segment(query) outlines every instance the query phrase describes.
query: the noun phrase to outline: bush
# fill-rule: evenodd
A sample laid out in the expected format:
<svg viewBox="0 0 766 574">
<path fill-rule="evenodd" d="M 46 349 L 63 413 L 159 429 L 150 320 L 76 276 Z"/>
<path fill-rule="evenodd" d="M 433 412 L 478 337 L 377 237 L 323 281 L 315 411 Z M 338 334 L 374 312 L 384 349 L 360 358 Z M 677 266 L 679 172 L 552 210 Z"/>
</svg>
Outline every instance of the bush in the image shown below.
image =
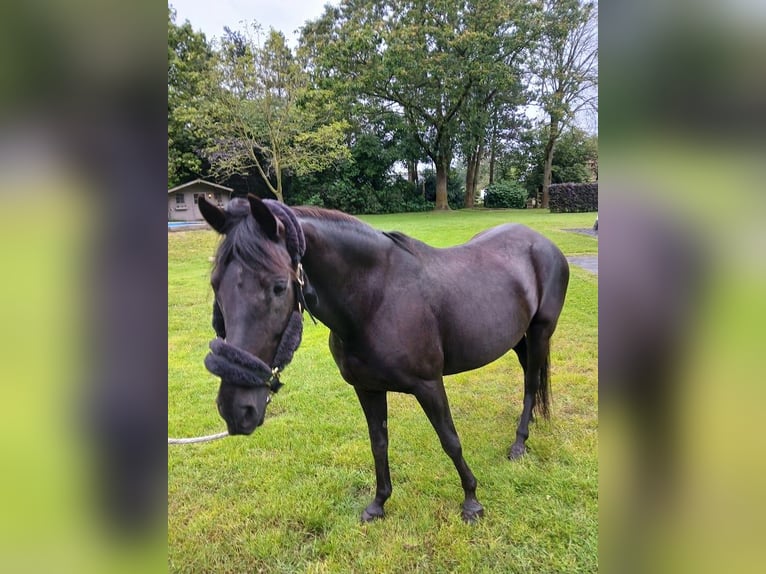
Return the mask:
<svg viewBox="0 0 766 574">
<path fill-rule="evenodd" d="M 433 204 L 426 201 L 423 196 L 414 184 L 403 178 L 397 177 L 387 183 L 385 187 L 377 194 L 382 209 L 377 213 L 396 213 L 427 211 L 433 209 Z"/>
<path fill-rule="evenodd" d="M 336 209 L 351 214 L 380 213 L 382 208 L 379 203 L 378 199 L 369 186 L 359 187 L 352 182 L 344 179 L 330 182 L 320 194 L 322 198 L 324 206 L 331 209 Z"/>
<path fill-rule="evenodd" d="M 598 211 L 598 182 L 593 183 L 572 183 L 552 184 L 549 188 L 549 208 L 551 213 L 593 212 Z"/>
<path fill-rule="evenodd" d="M 301 205 L 311 206 L 318 207 L 324 207 L 324 202 L 322 198 L 318 193 L 314 193 L 303 201 L 302 200 Z"/>
<path fill-rule="evenodd" d="M 433 204 L 426 201 L 421 191 L 404 178 L 397 176 L 385 179 L 377 189 L 367 183 L 359 184 L 341 176 L 329 182 L 318 181 L 310 177 L 296 178 L 295 184 L 285 196 L 287 205 L 309 205 L 339 210 L 352 214 L 377 214 L 425 211 L 433 209 Z"/>
<path fill-rule="evenodd" d="M 504 181 L 491 184 L 486 190 L 484 200 L 484 206 L 488 208 L 512 208 L 521 209 L 526 207 L 527 191 L 518 182 Z"/>
</svg>

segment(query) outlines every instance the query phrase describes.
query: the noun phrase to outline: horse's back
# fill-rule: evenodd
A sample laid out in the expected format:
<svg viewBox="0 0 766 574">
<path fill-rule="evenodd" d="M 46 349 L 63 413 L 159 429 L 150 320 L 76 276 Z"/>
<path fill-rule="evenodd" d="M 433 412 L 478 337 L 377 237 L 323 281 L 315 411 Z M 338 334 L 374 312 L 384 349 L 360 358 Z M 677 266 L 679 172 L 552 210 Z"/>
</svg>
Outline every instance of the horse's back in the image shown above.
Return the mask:
<svg viewBox="0 0 766 574">
<path fill-rule="evenodd" d="M 518 273 L 518 267 L 523 260 L 531 266 L 530 277 L 534 277 L 536 285 L 537 303 L 536 319 L 556 324 L 563 305 L 569 279 L 569 265 L 567 259 L 555 243 L 540 233 L 523 225 L 511 223 L 492 228 L 477 235 L 468 244 L 475 242 L 480 246 L 482 241 L 486 241 L 488 246 L 492 244 L 500 246 L 507 251 L 514 273 Z"/>
<path fill-rule="evenodd" d="M 502 246 L 506 248 L 514 248 L 533 245 L 540 248 L 554 252 L 561 253 L 557 246 L 549 239 L 540 233 L 520 223 L 506 223 L 482 231 L 478 233 L 463 245 L 466 246 Z"/>
<path fill-rule="evenodd" d="M 540 233 L 522 224 L 508 223 L 480 232 L 464 245 L 470 249 L 495 251 L 500 257 L 511 264 L 517 274 L 523 265 L 527 264 L 531 265 L 531 272 L 539 286 L 541 299 L 547 290 L 556 291 L 563 297 L 565 291 L 568 284 L 569 272 L 569 266 L 566 258 L 556 244 Z"/>
</svg>

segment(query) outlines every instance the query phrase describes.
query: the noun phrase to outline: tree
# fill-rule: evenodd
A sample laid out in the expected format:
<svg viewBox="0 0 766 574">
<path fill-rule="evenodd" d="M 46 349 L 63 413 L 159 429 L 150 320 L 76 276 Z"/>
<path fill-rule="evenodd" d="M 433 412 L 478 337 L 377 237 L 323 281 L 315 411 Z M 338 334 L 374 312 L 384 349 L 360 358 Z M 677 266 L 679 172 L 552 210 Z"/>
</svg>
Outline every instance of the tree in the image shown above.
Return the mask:
<svg viewBox="0 0 766 574">
<path fill-rule="evenodd" d="M 493 89 L 486 91 L 482 97 L 475 97 L 461 116 L 461 125 L 462 133 L 458 140 L 466 165 L 465 196 L 464 204 L 467 209 L 473 207 L 480 174 L 481 162 L 488 150 L 490 155 L 489 176 L 489 184 L 494 183 L 495 158 L 503 140 L 515 139 L 518 130 L 526 123 L 518 112 L 518 106 L 524 102 L 524 94 L 517 79 L 514 78 L 506 84 L 504 91 Z M 494 86 L 503 85 L 498 82 Z"/>
<path fill-rule="evenodd" d="M 459 113 L 460 129 L 458 144 L 466 165 L 465 196 L 465 207 L 473 207 L 480 171 L 481 162 L 488 148 L 491 154 L 497 149 L 497 139 L 501 132 L 517 124 L 515 110 L 526 101 L 527 94 L 523 87 L 524 64 L 530 55 L 532 46 L 540 30 L 535 24 L 538 13 L 535 5 L 528 5 L 522 13 L 516 13 L 511 9 L 504 13 L 493 12 L 484 5 L 471 22 L 472 33 L 481 36 L 480 51 L 475 54 L 474 62 L 478 69 L 466 102 Z M 513 19 L 523 15 L 524 26 L 520 25 Z M 498 17 L 510 19 L 497 25 Z M 486 32 L 493 29 L 493 22 L 496 26 L 493 33 Z"/>
<path fill-rule="evenodd" d="M 214 168 L 220 175 L 245 174 L 254 167 L 270 191 L 279 201 L 283 201 L 283 177 L 285 173 L 306 174 L 323 170 L 334 162 L 350 156 L 344 141 L 347 123 L 343 121 L 327 121 L 320 106 L 311 97 L 307 75 L 287 44 L 282 33 L 271 29 L 264 35 L 259 25 L 254 22 L 243 34 L 227 28 L 218 51 L 218 60 L 210 91 L 211 102 L 207 115 L 207 127 L 215 137 L 207 151 Z"/>
<path fill-rule="evenodd" d="M 175 22 L 176 12 L 169 6 L 168 11 L 168 185 L 172 187 L 194 178 L 203 175 L 205 168 L 202 151 L 206 145 L 206 136 L 198 121 L 201 113 L 205 95 L 205 84 L 211 68 L 213 53 L 203 33 L 195 32 L 188 21 L 179 26 Z"/>
<path fill-rule="evenodd" d="M 592 181 L 597 178 L 598 141 L 596 135 L 590 135 L 575 126 L 571 126 L 558 136 L 556 151 L 551 168 L 551 183 L 576 183 Z M 516 142 L 514 148 L 502 158 L 500 172 L 503 179 L 520 181 L 527 190 L 530 197 L 535 197 L 543 185 L 546 158 L 545 151 L 549 137 L 547 125 L 523 132 Z"/>
<path fill-rule="evenodd" d="M 415 140 L 426 155 L 433 161 L 436 171 L 436 209 L 448 209 L 447 180 L 460 122 L 459 114 L 468 103 L 474 90 L 484 93 L 485 79 L 507 73 L 508 53 L 504 46 L 518 45 L 532 19 L 524 17 L 531 11 L 531 4 L 521 0 L 484 0 L 468 3 L 451 0 L 343 0 L 338 7 L 328 7 L 323 18 L 305 27 L 315 35 L 314 62 L 325 70 L 324 76 L 346 84 L 346 91 L 398 113 L 405 119 Z"/>
<path fill-rule="evenodd" d="M 555 148 L 563 129 L 571 122 L 577 113 L 587 108 L 596 108 L 596 98 L 598 49 L 597 42 L 597 6 L 595 2 L 576 0 L 544 0 L 545 21 L 544 30 L 538 50 L 535 68 L 540 104 L 547 117 L 548 136 L 545 145 L 545 158 L 542 188 L 542 207 L 548 207 L 548 188 L 551 182 Z"/>
</svg>

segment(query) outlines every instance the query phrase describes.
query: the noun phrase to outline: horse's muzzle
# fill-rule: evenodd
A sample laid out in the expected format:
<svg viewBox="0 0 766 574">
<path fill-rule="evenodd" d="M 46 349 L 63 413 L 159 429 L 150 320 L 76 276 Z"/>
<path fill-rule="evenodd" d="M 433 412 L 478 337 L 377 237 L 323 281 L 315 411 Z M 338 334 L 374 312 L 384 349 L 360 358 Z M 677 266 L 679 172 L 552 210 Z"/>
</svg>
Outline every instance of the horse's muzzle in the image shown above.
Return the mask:
<svg viewBox="0 0 766 574">
<path fill-rule="evenodd" d="M 230 420 L 220 412 L 221 416 L 226 423 L 228 431 L 230 435 L 249 435 L 253 433 L 257 427 L 261 426 L 264 422 L 265 416 L 265 406 L 260 412 L 253 405 L 237 405 L 232 408 L 233 412 Z"/>
</svg>

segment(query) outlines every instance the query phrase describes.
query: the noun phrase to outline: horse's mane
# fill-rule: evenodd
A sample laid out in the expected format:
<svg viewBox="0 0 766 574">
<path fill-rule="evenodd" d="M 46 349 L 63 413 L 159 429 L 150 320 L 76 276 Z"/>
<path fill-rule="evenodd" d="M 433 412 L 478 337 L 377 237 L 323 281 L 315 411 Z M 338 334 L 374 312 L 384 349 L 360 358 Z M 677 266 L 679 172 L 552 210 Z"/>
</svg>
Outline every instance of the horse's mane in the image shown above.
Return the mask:
<svg viewBox="0 0 766 574">
<path fill-rule="evenodd" d="M 222 241 L 217 252 L 215 266 L 220 268 L 233 258 L 251 267 L 263 265 L 279 260 L 276 254 L 277 245 L 270 241 L 263 241 L 263 235 L 254 219 L 250 216 L 250 207 L 247 201 L 237 199 L 230 202 L 227 208 L 229 216 Z M 326 222 L 341 228 L 352 229 L 361 235 L 373 238 L 383 235 L 393 241 L 396 246 L 414 255 L 416 254 L 419 242 L 400 232 L 381 232 L 359 219 L 344 212 L 310 206 L 290 207 L 298 218 L 305 218 Z"/>
<path fill-rule="evenodd" d="M 393 241 L 398 247 L 416 256 L 416 246 L 421 243 L 403 233 L 396 231 L 391 232 L 383 232 L 383 234 Z"/>
<path fill-rule="evenodd" d="M 264 236 L 254 218 L 250 217 L 250 207 L 246 200 L 241 200 L 237 198 L 229 203 L 227 209 L 228 217 L 223 233 L 223 238 L 216 253 L 215 268 L 219 268 L 227 264 L 230 260 L 235 259 L 250 267 L 267 265 L 273 267 L 276 261 L 280 261 L 279 249 L 276 243 L 264 240 Z"/>
<path fill-rule="evenodd" d="M 325 221 L 338 222 L 345 222 L 355 224 L 363 227 L 370 228 L 367 224 L 355 217 L 340 211 L 333 210 L 311 206 L 297 206 L 290 208 L 295 212 L 298 217 L 306 217 Z"/>
<path fill-rule="evenodd" d="M 397 231 L 391 232 L 380 232 L 361 220 L 353 216 L 340 211 L 326 209 L 322 208 L 305 206 L 301 206 L 292 208 L 298 217 L 304 217 L 326 222 L 333 223 L 339 226 L 352 228 L 365 235 L 372 236 L 377 236 L 381 234 L 393 241 L 396 246 L 407 251 L 412 254 L 416 254 L 416 249 L 417 241 L 402 233 Z"/>
</svg>

